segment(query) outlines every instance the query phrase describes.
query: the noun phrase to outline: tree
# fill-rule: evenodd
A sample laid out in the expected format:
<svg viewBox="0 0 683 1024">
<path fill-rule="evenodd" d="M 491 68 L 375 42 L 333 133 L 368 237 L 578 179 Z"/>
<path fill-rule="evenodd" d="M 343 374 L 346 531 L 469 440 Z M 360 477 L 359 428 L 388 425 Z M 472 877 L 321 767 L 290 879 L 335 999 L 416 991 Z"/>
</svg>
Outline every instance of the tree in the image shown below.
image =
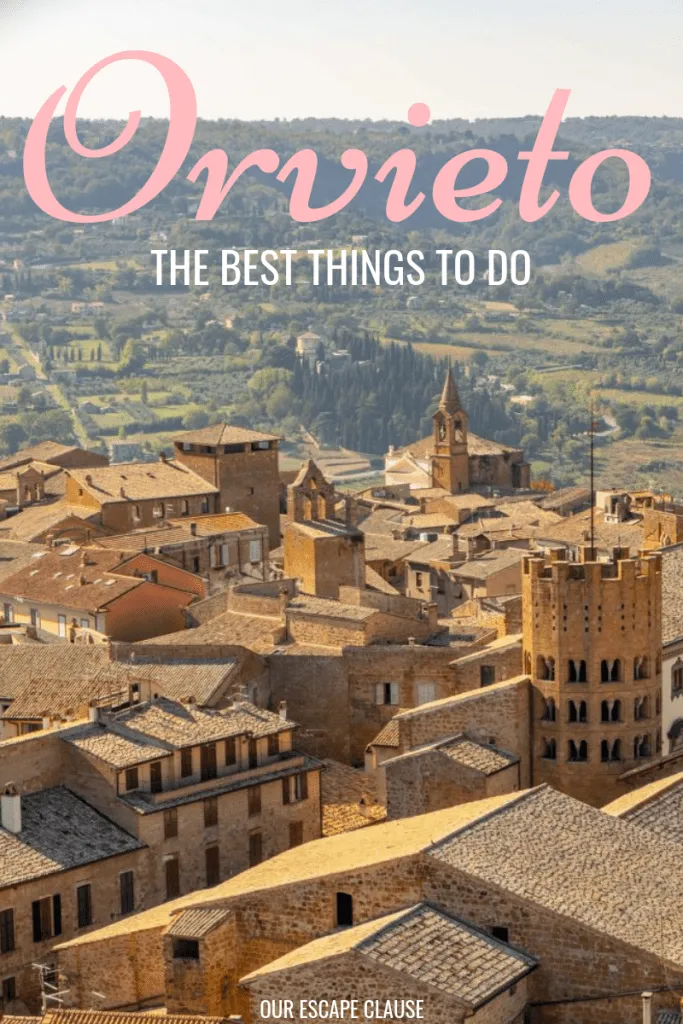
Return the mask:
<svg viewBox="0 0 683 1024">
<path fill-rule="evenodd" d="M 20 424 L 10 422 L 0 426 L 0 446 L 7 454 L 14 454 L 25 441 L 27 436 L 25 431 Z"/>
<path fill-rule="evenodd" d="M 207 413 L 200 409 L 196 409 L 187 413 L 183 419 L 183 427 L 187 430 L 195 430 L 203 428 L 209 424 L 209 417 Z"/>
</svg>

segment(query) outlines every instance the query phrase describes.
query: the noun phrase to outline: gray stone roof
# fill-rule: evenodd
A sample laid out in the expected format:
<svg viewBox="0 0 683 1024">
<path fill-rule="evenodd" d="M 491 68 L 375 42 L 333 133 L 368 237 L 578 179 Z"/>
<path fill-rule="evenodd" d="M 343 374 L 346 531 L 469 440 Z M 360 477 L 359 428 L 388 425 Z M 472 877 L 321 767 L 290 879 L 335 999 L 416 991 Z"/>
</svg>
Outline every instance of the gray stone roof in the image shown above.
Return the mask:
<svg viewBox="0 0 683 1024">
<path fill-rule="evenodd" d="M 142 848 L 143 844 L 91 807 L 62 785 L 21 797 L 22 829 L 17 835 L 0 827 L 0 886 L 16 885 L 41 877 Z"/>
<path fill-rule="evenodd" d="M 623 814 L 621 819 L 642 827 L 660 837 L 683 843 L 683 780 L 682 780 Z M 637 797 L 637 790 L 633 795 Z"/>
<path fill-rule="evenodd" d="M 542 785 L 515 796 L 498 809 L 435 844 L 427 855 L 452 866 L 454 870 L 492 885 L 557 914 L 679 965 L 683 964 L 683 910 L 679 909 L 683 874 L 680 864 L 680 846 Z M 623 897 L 634 879 L 638 879 L 638 900 L 628 900 Z"/>
<path fill-rule="evenodd" d="M 399 973 L 454 997 L 474 1010 L 518 981 L 538 965 L 533 957 L 515 950 L 494 938 L 430 905 L 419 904 L 357 946 L 358 952 Z"/>
<path fill-rule="evenodd" d="M 243 735 L 260 737 L 292 729 L 294 725 L 279 715 L 243 701 L 223 710 L 202 709 L 195 706 L 162 698 L 155 701 L 142 703 L 112 714 L 101 715 L 99 722 L 78 727 L 63 734 L 63 739 L 93 756 L 118 769 L 171 755 L 174 750 Z"/>
<path fill-rule="evenodd" d="M 473 740 L 464 735 L 460 735 L 436 744 L 436 749 L 454 761 L 466 767 L 480 772 L 486 775 L 491 775 L 518 762 L 519 758 L 493 746 Z"/>
</svg>

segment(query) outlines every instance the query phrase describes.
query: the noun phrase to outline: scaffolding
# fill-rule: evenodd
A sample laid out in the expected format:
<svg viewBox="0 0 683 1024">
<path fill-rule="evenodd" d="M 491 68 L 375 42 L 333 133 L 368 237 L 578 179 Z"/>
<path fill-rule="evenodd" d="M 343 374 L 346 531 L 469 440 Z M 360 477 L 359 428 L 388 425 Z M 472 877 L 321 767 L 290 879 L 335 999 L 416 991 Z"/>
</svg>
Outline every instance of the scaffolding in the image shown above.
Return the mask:
<svg viewBox="0 0 683 1024">
<path fill-rule="evenodd" d="M 38 972 L 41 992 L 41 1008 L 43 1016 L 49 1009 L 56 1009 L 63 1008 L 67 1002 L 65 998 L 71 991 L 65 987 L 68 978 L 62 973 L 57 971 L 53 965 L 42 963 L 33 963 L 32 967 Z"/>
</svg>

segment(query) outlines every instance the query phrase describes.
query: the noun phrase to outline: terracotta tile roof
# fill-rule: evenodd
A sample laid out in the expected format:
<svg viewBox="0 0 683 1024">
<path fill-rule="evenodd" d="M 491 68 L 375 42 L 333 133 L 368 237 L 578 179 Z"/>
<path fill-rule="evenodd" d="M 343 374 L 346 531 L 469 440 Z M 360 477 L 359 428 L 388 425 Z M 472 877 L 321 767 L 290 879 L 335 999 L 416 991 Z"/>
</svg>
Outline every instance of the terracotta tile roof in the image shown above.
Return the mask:
<svg viewBox="0 0 683 1024">
<path fill-rule="evenodd" d="M 539 504 L 544 510 L 554 510 L 562 507 L 568 503 L 586 501 L 590 501 L 590 490 L 582 486 L 569 487 L 561 488 L 548 494 Z"/>
<path fill-rule="evenodd" d="M 378 534 L 365 534 L 365 556 L 366 562 L 378 561 L 399 562 L 426 546 L 426 542 L 418 539 L 408 541 L 400 540 L 395 540 L 389 535 L 385 536 Z"/>
<path fill-rule="evenodd" d="M 293 725 L 279 715 L 243 701 L 236 702 L 232 707 L 221 710 L 202 709 L 192 705 L 161 698 L 155 701 L 145 702 L 117 712 L 103 715 L 99 722 L 66 731 L 62 736 L 64 740 L 117 768 L 121 768 L 172 754 L 173 750 L 241 735 L 260 737 L 292 729 Z"/>
<path fill-rule="evenodd" d="M 179 632 L 142 641 L 141 644 L 184 645 L 218 644 L 242 646 L 256 653 L 269 653 L 282 637 L 285 625 L 279 618 L 258 616 L 229 612 L 225 612 L 196 627 L 183 630 Z"/>
<path fill-rule="evenodd" d="M 58 786 L 21 797 L 22 828 L 20 833 L 14 834 L 0 827 L 0 886 L 17 885 L 27 881 L 94 862 L 108 857 L 142 848 L 142 844 L 134 837 L 103 816 L 63 786 Z"/>
<path fill-rule="evenodd" d="M 154 1024 L 158 1022 L 162 1024 L 198 1024 L 198 1020 L 211 1024 L 229 1024 L 229 1018 L 189 1015 L 165 1014 L 161 1015 L 152 1011 L 139 1013 L 102 1010 L 85 1010 L 61 1009 L 59 1010 L 47 1010 L 42 1020 L 43 1024 Z M 31 1018 L 20 1018 L 24 1021 Z"/>
<path fill-rule="evenodd" d="M 49 462 L 53 459 L 61 457 L 69 453 L 82 450 L 77 446 L 73 445 L 68 446 L 48 440 L 31 447 L 22 449 L 0 461 L 0 472 L 34 460 Z"/>
<path fill-rule="evenodd" d="M 385 725 L 369 745 L 373 747 L 388 747 L 397 748 L 400 742 L 399 725 L 394 717 Z"/>
<path fill-rule="evenodd" d="M 196 430 L 187 431 L 174 437 L 174 442 L 208 445 L 215 445 L 264 441 L 273 441 L 280 440 L 279 436 L 230 425 L 226 423 L 219 423 Z"/>
<path fill-rule="evenodd" d="M 24 543 L 19 541 L 0 539 L 0 582 L 27 566 L 35 566 L 37 559 L 43 555 L 46 549 L 41 545 Z"/>
<path fill-rule="evenodd" d="M 187 938 L 201 938 L 210 932 L 216 927 L 224 922 L 229 916 L 229 911 L 221 908 L 210 908 L 204 908 L 184 911 L 175 917 L 167 931 L 168 935 Z"/>
<path fill-rule="evenodd" d="M 177 461 L 160 461 L 155 463 L 133 463 L 84 469 L 70 469 L 66 471 L 77 483 L 101 504 L 132 502 L 148 499 L 165 499 L 216 494 L 218 489 Z"/>
<path fill-rule="evenodd" d="M 451 572 L 454 577 L 459 577 L 478 580 L 485 580 L 498 573 L 514 566 L 520 566 L 520 591 L 521 589 L 521 563 L 526 551 L 518 548 L 504 548 L 484 553 L 469 561 L 457 565 L 452 568 Z"/>
<path fill-rule="evenodd" d="M 38 540 L 48 531 L 58 526 L 63 522 L 73 518 L 80 520 L 83 524 L 83 528 L 90 527 L 94 535 L 100 533 L 101 529 L 94 522 L 94 515 L 90 520 L 84 507 L 71 505 L 62 501 L 57 501 L 46 505 L 34 505 L 24 509 L 8 521 L 9 536 L 12 540 L 29 542 Z"/>
<path fill-rule="evenodd" d="M 488 816 L 475 820 L 446 839 L 436 842 L 427 854 L 457 871 L 596 931 L 649 953 L 659 960 L 683 965 L 683 911 L 680 907 L 680 891 L 683 880 L 679 845 L 563 794 L 545 785 L 519 794 Z M 624 891 L 638 878 L 638 900 L 624 900 Z"/>
<path fill-rule="evenodd" d="M 479 456 L 496 454 L 521 452 L 521 449 L 509 446 L 483 438 L 468 431 L 467 438 L 468 456 Z M 424 459 L 432 452 L 434 443 L 432 434 L 400 449 L 395 449 L 393 456 L 408 454 L 418 459 Z"/>
<path fill-rule="evenodd" d="M 641 517 L 635 516 L 623 522 L 617 523 L 605 522 L 602 510 L 595 509 L 595 529 L 596 545 L 606 550 L 616 546 L 629 547 L 634 553 L 643 546 L 644 532 Z M 579 546 L 588 542 L 590 527 L 590 509 L 562 519 L 555 524 L 544 524 L 537 532 L 537 538 L 574 546 Z"/>
<path fill-rule="evenodd" d="M 399 594 L 398 590 L 380 576 L 371 566 L 367 565 L 365 569 L 365 577 L 366 587 L 392 596 Z"/>
<path fill-rule="evenodd" d="M 450 996 L 474 1010 L 517 982 L 537 966 L 537 961 L 429 904 L 421 903 L 409 908 L 309 942 L 241 979 L 243 985 L 261 977 L 353 952 L 384 966 L 401 976 Z"/>
<path fill-rule="evenodd" d="M 345 604 L 337 600 L 315 597 L 301 594 L 291 600 L 287 608 L 287 615 L 304 616 L 328 617 L 359 622 L 364 622 L 377 614 L 377 609 L 354 605 Z"/>
<path fill-rule="evenodd" d="M 334 835 L 364 827 L 382 820 L 386 817 L 386 808 L 377 802 L 377 787 L 375 777 L 363 771 L 330 759 L 324 759 L 325 770 L 321 773 L 321 782 L 323 813 L 323 823 L 322 832 L 324 836 Z"/>
<path fill-rule="evenodd" d="M 665 645 L 683 637 L 683 543 L 662 550 L 662 640 Z"/>
<path fill-rule="evenodd" d="M 109 604 L 113 600 L 143 584 L 145 580 L 129 576 L 119 576 L 111 574 L 111 570 L 119 563 L 119 553 L 89 548 L 86 557 L 88 564 L 83 564 L 84 553 L 79 548 L 69 547 L 51 551 L 44 549 L 40 557 L 34 556 L 30 564 L 0 582 L 0 592 L 7 597 L 57 605 L 61 607 L 94 613 Z"/>
<path fill-rule="evenodd" d="M 455 762 L 488 776 L 519 762 L 519 757 L 501 750 L 492 745 L 481 743 L 462 734 L 451 739 L 435 743 L 435 748 Z"/>
</svg>

